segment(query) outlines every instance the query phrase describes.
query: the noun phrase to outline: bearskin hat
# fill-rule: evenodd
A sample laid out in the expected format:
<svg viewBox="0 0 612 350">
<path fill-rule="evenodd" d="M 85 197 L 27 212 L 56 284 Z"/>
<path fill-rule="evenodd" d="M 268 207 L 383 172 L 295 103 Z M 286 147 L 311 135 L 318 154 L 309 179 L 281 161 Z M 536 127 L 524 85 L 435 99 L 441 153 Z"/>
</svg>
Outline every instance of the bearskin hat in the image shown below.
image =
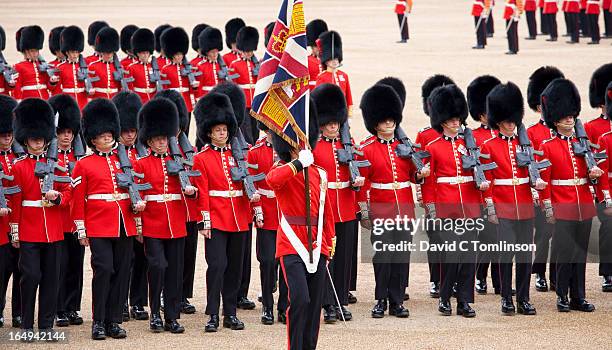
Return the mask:
<svg viewBox="0 0 612 350">
<path fill-rule="evenodd" d="M 0 52 L 5 50 L 6 46 L 6 34 L 1 25 L 0 27 Z"/>
<path fill-rule="evenodd" d="M 148 140 L 157 136 L 164 136 L 169 137 L 176 136 L 179 130 L 178 112 L 174 103 L 168 99 L 161 97 L 150 100 L 143 106 L 139 113 L 138 118 L 142 123 L 139 132 L 139 140 L 141 143 L 146 145 Z"/>
<path fill-rule="evenodd" d="M 487 96 L 495 86 L 501 84 L 500 80 L 493 76 L 489 75 L 484 75 L 478 77 L 471 82 L 467 88 L 467 101 L 470 115 L 475 121 L 480 122 L 480 117 L 486 114 L 486 108 Z"/>
<path fill-rule="evenodd" d="M 468 109 L 465 96 L 459 87 L 454 84 L 438 86 L 433 90 L 428 99 L 428 107 L 430 114 L 431 127 L 440 132 L 443 132 L 442 124 L 448 120 L 454 118 L 459 118 L 462 125 L 465 124 L 468 114 Z"/>
<path fill-rule="evenodd" d="M 393 89 L 397 94 L 401 101 L 403 106 L 405 105 L 406 93 L 405 85 L 403 83 L 399 78 L 393 77 L 385 77 L 377 82 L 376 84 L 381 84 L 391 86 Z"/>
<path fill-rule="evenodd" d="M 83 109 L 82 127 L 84 139 L 88 146 L 93 149 L 95 148 L 92 142 L 93 139 L 106 132 L 110 132 L 115 140 L 118 140 L 121 132 L 119 117 L 119 113 L 114 103 L 107 99 L 100 98 L 90 101 Z"/>
<path fill-rule="evenodd" d="M 605 95 L 606 101 L 606 105 L 605 103 L 606 109 L 606 114 L 608 117 L 608 119 L 612 118 L 612 82 L 609 82 L 611 83 L 607 86 L 606 93 L 606 97 Z"/>
<path fill-rule="evenodd" d="M 188 111 L 186 106 L 185 101 L 180 93 L 174 90 L 169 89 L 158 92 L 155 96 L 155 98 L 159 97 L 168 99 L 174 103 L 178 113 L 179 123 L 179 127 L 182 132 L 187 132 L 190 121 L 190 115 Z"/>
<path fill-rule="evenodd" d="M 225 25 L 225 38 L 226 44 L 229 49 L 232 49 L 232 44 L 236 42 L 236 38 L 238 33 L 240 29 L 246 26 L 246 23 L 240 18 L 231 18 Z"/>
<path fill-rule="evenodd" d="M 13 128 L 14 120 L 13 111 L 17 105 L 17 101 L 13 98 L 9 96 L 4 95 L 0 95 L 0 134 L 9 133 L 13 133 Z"/>
<path fill-rule="evenodd" d="M 581 110 L 581 101 L 579 93 L 574 83 L 569 80 L 563 78 L 559 78 L 552 81 L 541 94 L 541 104 L 542 114 L 547 125 L 551 130 L 556 130 L 555 123 L 568 116 L 578 117 Z"/>
<path fill-rule="evenodd" d="M 211 91 L 198 101 L 194 110 L 194 114 L 197 126 L 197 138 L 204 144 L 209 144 L 211 141 L 209 134 L 214 126 L 222 124 L 226 125 L 228 129 L 228 143 L 236 134 L 238 127 L 230 99 L 227 95 Z"/>
<path fill-rule="evenodd" d="M 40 50 L 43 48 L 44 38 L 44 33 L 41 27 L 36 25 L 24 27 L 20 35 L 19 39 L 19 43 L 20 51 L 25 51 L 31 49 L 36 49 Z"/>
<path fill-rule="evenodd" d="M 160 52 L 161 52 L 162 49 L 161 44 L 161 36 L 165 30 L 171 28 L 172 26 L 168 24 L 164 24 L 159 26 L 154 30 L 155 48 L 155 51 Z"/>
<path fill-rule="evenodd" d="M 343 59 L 342 48 L 342 40 L 339 34 L 335 31 L 327 31 L 320 34 L 317 45 L 319 46 L 320 52 L 320 61 L 323 65 L 327 62 L 333 59 L 338 59 L 341 63 Z"/>
<path fill-rule="evenodd" d="M 233 110 L 236 121 L 238 126 L 241 126 L 244 121 L 248 116 L 246 114 L 246 98 L 243 91 L 240 87 L 234 83 L 230 82 L 224 82 L 214 87 L 211 91 L 223 94 L 228 96 L 232 105 Z"/>
<path fill-rule="evenodd" d="M 455 84 L 453 80 L 449 77 L 445 75 L 440 74 L 436 74 L 428 78 L 423 84 L 421 88 L 421 93 L 423 106 L 423 110 L 426 115 L 431 116 L 428 108 L 428 98 L 433 90 L 438 87 L 448 85 Z"/>
<path fill-rule="evenodd" d="M 20 46 L 21 36 L 22 32 L 25 27 L 24 25 L 24 27 L 20 27 L 16 32 L 15 34 L 16 50 L 19 52 L 21 52 L 21 44 Z"/>
<path fill-rule="evenodd" d="M 378 124 L 388 119 L 393 119 L 396 125 L 400 124 L 403 118 L 402 114 L 403 106 L 399 96 L 391 86 L 382 84 L 376 84 L 365 91 L 360 104 L 364 121 L 366 128 L 371 134 L 376 135 L 376 128 Z"/>
<path fill-rule="evenodd" d="M 596 108 L 605 105 L 605 100 L 606 88 L 612 80 L 612 63 L 608 63 L 603 65 L 596 70 L 594 72 L 591 78 L 589 86 L 589 99 L 591 107 Z"/>
<path fill-rule="evenodd" d="M 308 137 L 309 143 L 311 150 L 314 150 L 316 146 L 319 139 L 320 132 L 317 114 L 317 110 L 314 102 L 311 98 L 309 104 L 309 124 Z M 275 133 L 273 133 L 272 138 L 272 146 L 274 150 L 280 159 L 285 162 L 291 162 L 291 152 L 293 149 L 288 142 Z"/>
<path fill-rule="evenodd" d="M 509 82 L 506 84 L 499 84 L 492 89 L 486 98 L 486 112 L 488 119 L 488 125 L 494 129 L 498 129 L 498 124 L 503 121 L 509 121 L 514 122 L 517 126 L 521 124 L 524 114 L 524 103 L 522 94 L 520 89 L 516 84 Z"/>
<path fill-rule="evenodd" d="M 186 56 L 189 46 L 189 39 L 188 35 L 183 28 L 179 27 L 174 27 L 166 30 L 162 33 L 161 40 L 161 46 L 163 51 L 167 58 L 171 59 L 175 55 L 179 52 Z"/>
<path fill-rule="evenodd" d="M 101 53 L 113 53 L 119 51 L 119 35 L 115 29 L 111 27 L 103 27 L 98 33 L 96 37 L 95 46 L 95 51 Z"/>
<path fill-rule="evenodd" d="M 203 55 L 214 49 L 221 51 L 223 48 L 223 40 L 221 31 L 219 29 L 212 27 L 208 27 L 201 32 L 198 37 L 199 46 L 200 50 Z"/>
<path fill-rule="evenodd" d="M 328 27 L 326 22 L 321 19 L 314 19 L 308 23 L 306 27 L 307 43 L 308 46 L 315 46 L 317 40 L 321 34 L 328 31 Z"/>
<path fill-rule="evenodd" d="M 245 26 L 239 30 L 236 39 L 236 46 L 238 50 L 245 52 L 252 51 L 256 51 L 257 49 L 259 38 L 259 34 L 256 28 L 248 26 Z"/>
<path fill-rule="evenodd" d="M 123 52 L 127 54 L 134 51 L 131 43 L 131 38 L 134 33 L 139 29 L 136 25 L 131 24 L 123 27 L 120 33 L 120 47 Z"/>
<path fill-rule="evenodd" d="M 208 24 L 200 23 L 195 26 L 192 30 L 191 43 L 191 45 L 194 51 L 198 51 L 200 49 L 199 38 L 200 33 L 210 26 Z"/>
<path fill-rule="evenodd" d="M 14 110 L 15 119 L 14 126 L 15 140 L 25 146 L 27 138 L 43 138 L 48 143 L 56 136 L 55 117 L 52 109 L 47 101 L 37 98 L 28 98 L 20 102 Z"/>
<path fill-rule="evenodd" d="M 104 21 L 94 21 L 89 25 L 88 30 L 88 40 L 87 38 L 88 45 L 93 46 L 95 45 L 97 35 L 100 30 L 106 27 L 110 27 L 108 23 Z"/>
<path fill-rule="evenodd" d="M 259 121 L 257 121 L 257 125 L 258 129 L 264 132 L 268 131 L 269 130 L 270 130 L 268 126 L 267 126 L 263 123 Z"/>
<path fill-rule="evenodd" d="M 267 47 L 274 30 L 275 24 L 275 22 L 269 22 L 264 29 L 264 45 L 266 49 Z"/>
<path fill-rule="evenodd" d="M 63 26 L 59 26 L 54 28 L 50 31 L 48 41 L 49 51 L 54 54 L 56 53 L 54 52 L 60 51 L 60 40 L 61 32 L 66 28 Z"/>
<path fill-rule="evenodd" d="M 115 105 L 119 114 L 120 126 L 121 131 L 127 131 L 131 129 L 139 130 L 138 118 L 138 114 L 143 105 L 140 98 L 136 93 L 129 91 L 121 91 L 112 98 L 112 101 Z"/>
<path fill-rule="evenodd" d="M 557 68 L 553 66 L 543 66 L 534 71 L 530 77 L 527 90 L 527 101 L 529 106 L 532 110 L 537 112 L 537 109 L 540 104 L 540 95 L 552 80 L 559 78 L 564 78 L 564 74 Z"/>
<path fill-rule="evenodd" d="M 152 54 L 154 50 L 155 44 L 155 40 L 154 33 L 150 29 L 144 28 L 140 28 L 134 32 L 131 38 L 131 47 L 134 54 L 141 52 L 148 52 Z"/>
<path fill-rule="evenodd" d="M 57 130 L 68 129 L 72 130 L 72 131 L 75 136 L 80 132 L 81 126 L 81 112 L 77 102 L 71 95 L 65 94 L 60 94 L 52 96 L 48 101 L 58 119 L 57 122 Z"/>
<path fill-rule="evenodd" d="M 325 83 L 319 86 L 312 91 L 311 95 L 317 111 L 319 126 L 323 126 L 332 122 L 336 122 L 342 124 L 346 122 L 348 118 L 348 109 L 346 103 L 346 99 L 340 87 L 334 84 Z"/>
<path fill-rule="evenodd" d="M 82 30 L 77 26 L 68 26 L 61 32 L 60 37 L 60 50 L 65 53 L 69 51 L 73 51 L 82 52 L 84 49 L 84 34 Z"/>
</svg>

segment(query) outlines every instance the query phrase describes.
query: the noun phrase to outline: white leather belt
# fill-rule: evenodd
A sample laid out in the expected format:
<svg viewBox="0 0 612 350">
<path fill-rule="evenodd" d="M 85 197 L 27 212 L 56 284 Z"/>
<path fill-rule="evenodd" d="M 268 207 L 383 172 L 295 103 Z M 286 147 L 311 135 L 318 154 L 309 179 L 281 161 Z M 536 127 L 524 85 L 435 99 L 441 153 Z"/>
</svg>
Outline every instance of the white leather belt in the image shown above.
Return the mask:
<svg viewBox="0 0 612 350">
<path fill-rule="evenodd" d="M 407 182 L 382 183 L 371 183 L 371 188 L 377 189 L 388 190 L 394 190 L 406 188 L 409 188 L 411 184 L 408 180 Z"/>
<path fill-rule="evenodd" d="M 328 189 L 342 189 L 347 188 L 350 186 L 350 182 L 346 181 L 347 182 L 328 182 Z"/>
<path fill-rule="evenodd" d="M 0 88 L 0 93 L 5 91 L 5 89 L 4 88 Z"/>
<path fill-rule="evenodd" d="M 265 189 L 257 189 L 257 191 L 259 194 L 264 196 L 268 198 L 275 198 L 275 194 L 274 191 Z"/>
<path fill-rule="evenodd" d="M 529 183 L 530 179 L 528 178 L 511 178 L 509 179 L 494 179 L 494 185 L 510 186 L 517 185 L 525 184 Z"/>
<path fill-rule="evenodd" d="M 106 94 L 113 93 L 117 93 L 118 91 L 118 89 L 114 88 L 95 88 L 93 89 L 95 92 L 104 93 L 108 93 Z"/>
<path fill-rule="evenodd" d="M 43 201 L 41 200 L 23 200 L 22 203 L 22 207 L 43 207 Z"/>
<path fill-rule="evenodd" d="M 255 84 L 238 84 L 239 87 L 243 89 L 253 89 L 255 88 Z"/>
<path fill-rule="evenodd" d="M 458 176 L 454 177 L 438 177 L 437 179 L 437 183 L 454 184 L 460 184 L 474 181 L 473 176 Z"/>
<path fill-rule="evenodd" d="M 577 179 L 559 180 L 553 180 L 552 179 L 551 184 L 557 186 L 574 186 L 587 184 L 587 179 L 585 178 L 575 178 Z"/>
<path fill-rule="evenodd" d="M 38 84 L 36 85 L 32 85 L 22 86 L 21 89 L 22 91 L 26 91 L 39 90 L 46 89 L 47 87 L 47 86 L 42 84 Z"/>
<path fill-rule="evenodd" d="M 85 88 L 65 88 L 61 90 L 63 91 L 61 92 L 66 93 L 80 93 L 85 92 Z"/>
<path fill-rule="evenodd" d="M 151 94 L 156 92 L 156 88 L 140 88 L 134 87 L 133 90 L 134 92 L 146 94 Z"/>
<path fill-rule="evenodd" d="M 129 199 L 129 194 L 125 193 L 116 193 L 114 194 L 93 194 L 88 196 L 87 198 L 93 200 L 98 200 L 113 201 L 124 200 Z"/>
<path fill-rule="evenodd" d="M 183 87 L 179 87 L 175 88 L 171 88 L 171 90 L 172 90 L 183 93 L 184 92 L 188 92 L 189 90 L 189 88 Z"/>
<path fill-rule="evenodd" d="M 209 196 L 214 197 L 232 198 L 236 197 L 240 197 L 243 195 L 243 191 L 241 190 L 222 191 L 214 190 L 210 190 L 209 192 Z"/>
<path fill-rule="evenodd" d="M 155 195 L 146 195 L 144 198 L 145 201 L 150 202 L 148 201 L 163 202 L 174 201 L 178 200 L 182 200 L 182 195 L 180 194 L 159 194 Z"/>
<path fill-rule="evenodd" d="M 216 86 L 202 86 L 201 90 L 206 91 L 210 91 Z"/>
</svg>

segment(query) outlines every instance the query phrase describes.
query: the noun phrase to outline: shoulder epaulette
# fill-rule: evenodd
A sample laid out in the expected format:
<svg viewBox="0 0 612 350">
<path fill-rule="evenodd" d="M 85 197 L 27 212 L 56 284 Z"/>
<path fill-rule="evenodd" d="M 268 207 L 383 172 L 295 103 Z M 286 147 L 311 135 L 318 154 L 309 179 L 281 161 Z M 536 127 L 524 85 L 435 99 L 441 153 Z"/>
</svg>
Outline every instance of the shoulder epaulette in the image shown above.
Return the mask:
<svg viewBox="0 0 612 350">
<path fill-rule="evenodd" d="M 265 142 L 258 142 L 249 149 L 251 150 L 256 149 L 261 147 L 261 146 L 265 144 Z"/>
<path fill-rule="evenodd" d="M 362 149 L 371 144 L 374 143 L 375 139 L 371 138 L 369 138 L 365 140 L 359 145 L 359 149 Z"/>
<path fill-rule="evenodd" d="M 421 133 L 426 131 L 432 128 L 430 127 L 432 126 L 427 126 L 423 128 L 422 127 L 419 131 L 418 129 L 418 133 Z"/>
<path fill-rule="evenodd" d="M 23 160 L 27 158 L 27 155 L 23 155 L 23 156 L 16 158 L 13 160 L 13 164 L 17 164 L 16 163 Z"/>
<path fill-rule="evenodd" d="M 551 141 L 555 139 L 557 137 L 555 136 L 553 137 L 552 137 L 541 142 L 543 143 L 540 144 L 543 144 Z"/>
<path fill-rule="evenodd" d="M 432 144 L 437 141 L 441 140 L 443 138 L 439 136 L 437 137 L 428 143 L 426 146 L 428 146 Z"/>
</svg>

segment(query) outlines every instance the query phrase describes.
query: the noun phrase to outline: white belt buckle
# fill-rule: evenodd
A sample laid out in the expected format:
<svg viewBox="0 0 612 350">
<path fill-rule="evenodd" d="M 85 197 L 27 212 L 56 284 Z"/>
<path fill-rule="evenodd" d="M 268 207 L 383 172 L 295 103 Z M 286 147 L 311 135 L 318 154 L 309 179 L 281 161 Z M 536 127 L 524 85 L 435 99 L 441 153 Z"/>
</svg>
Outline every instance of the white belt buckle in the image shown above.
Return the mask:
<svg viewBox="0 0 612 350">
<path fill-rule="evenodd" d="M 121 194 L 116 192 L 112 195 L 114 201 L 117 201 L 121 200 Z"/>
<path fill-rule="evenodd" d="M 513 185 L 519 185 L 519 179 L 517 178 L 513 178 L 512 181 Z"/>
</svg>

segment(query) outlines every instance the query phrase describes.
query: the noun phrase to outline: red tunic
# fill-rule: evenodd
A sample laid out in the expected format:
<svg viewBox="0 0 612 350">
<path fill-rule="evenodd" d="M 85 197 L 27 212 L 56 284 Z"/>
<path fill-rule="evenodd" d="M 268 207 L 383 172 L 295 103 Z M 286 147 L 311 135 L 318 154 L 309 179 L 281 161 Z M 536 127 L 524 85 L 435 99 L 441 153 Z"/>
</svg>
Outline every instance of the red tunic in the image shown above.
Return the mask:
<svg viewBox="0 0 612 350">
<path fill-rule="evenodd" d="M 562 7 L 562 11 L 566 12 L 567 13 L 580 13 L 581 5 L 579 0 L 567 0 L 563 2 Z"/>
<path fill-rule="evenodd" d="M 0 164 L 5 175 L 11 175 L 13 167 L 13 161 L 15 158 L 15 156 L 10 149 L 6 151 L 0 151 Z M 0 217 L 0 246 L 4 245 L 9 243 L 8 234 L 10 230 L 9 225 L 9 216 Z M 2 180 L 2 185 L 6 187 L 11 185 L 9 180 Z M 10 204 L 12 196 L 6 194 L 5 197 Z"/>
<path fill-rule="evenodd" d="M 13 171 L 14 180 L 12 184 L 20 187 L 21 191 L 13 195 L 10 204 L 11 213 L 9 219 L 11 225 L 15 224 L 19 225 L 19 240 L 23 242 L 44 243 L 53 243 L 64 239 L 62 219 L 62 209 L 68 206 L 71 200 L 71 191 L 69 183 L 55 183 L 54 189 L 59 192 L 61 200 L 59 204 L 48 207 L 41 206 L 41 180 L 35 176 L 34 171 L 37 162 L 46 162 L 44 155 L 38 156 L 28 155 L 15 160 Z M 56 171 L 56 175 L 65 175 L 67 174 Z"/>
<path fill-rule="evenodd" d="M 81 111 L 89 100 L 85 88 L 85 83 L 78 79 L 79 63 L 72 63 L 68 61 L 64 61 L 56 68 L 60 71 L 58 73 L 59 79 L 58 86 L 61 93 L 67 94 L 73 97 L 77 102 Z"/>
<path fill-rule="evenodd" d="M 609 117 L 602 114 L 601 116 L 588 122 L 584 124 L 584 128 L 591 143 L 595 144 L 599 141 L 600 136 L 607 132 L 611 131 L 612 124 Z"/>
<path fill-rule="evenodd" d="M 317 81 L 316 86 L 318 86 L 325 83 L 329 83 L 337 85 L 340 87 L 345 96 L 347 105 L 350 108 L 353 104 L 351 89 L 348 75 L 340 70 L 333 71 L 335 72 L 324 71 L 317 76 Z"/>
<path fill-rule="evenodd" d="M 473 130 L 473 135 L 476 141 L 477 146 L 481 147 L 482 144 L 488 140 L 492 138 L 496 137 L 495 131 L 492 129 L 487 125 L 481 124 L 481 126 Z"/>
<path fill-rule="evenodd" d="M 600 12 L 601 0 L 587 0 L 586 10 L 586 14 L 599 14 Z"/>
<path fill-rule="evenodd" d="M 544 4 L 543 11 L 544 14 L 556 14 L 558 11 L 557 0 L 544 0 Z"/>
<path fill-rule="evenodd" d="M 92 63 L 97 61 L 100 60 L 100 55 L 96 52 L 95 51 L 92 55 L 85 57 L 86 64 L 89 65 Z"/>
<path fill-rule="evenodd" d="M 112 61 L 110 62 L 105 62 L 101 59 L 90 64 L 88 68 L 90 73 L 89 72 L 91 78 L 98 77 L 99 81 L 92 82 L 94 93 L 91 99 L 100 98 L 104 98 L 111 99 L 119 92 L 121 87 L 120 82 L 117 82 L 114 78 L 115 67 Z"/>
<path fill-rule="evenodd" d="M 317 79 L 319 75 L 322 71 L 321 68 L 321 64 L 319 58 L 312 54 L 308 56 L 308 67 L 310 80 L 309 81 L 309 87 L 311 91 L 315 88 L 317 83 Z"/>
<path fill-rule="evenodd" d="M 541 191 L 540 198 L 542 201 L 551 200 L 555 218 L 565 220 L 574 220 L 581 221 L 590 219 L 596 215 L 596 211 L 594 205 L 594 200 L 590 190 L 590 184 L 588 180 L 588 171 L 583 157 L 576 156 L 573 151 L 572 147 L 572 143 L 577 142 L 575 137 L 569 138 L 558 134 L 557 136 L 543 142 L 541 146 L 543 153 L 542 159 L 548 159 L 553 165 L 541 171 L 542 179 L 548 183 L 545 189 Z M 559 180 L 563 181 L 563 184 L 557 184 Z"/>
<path fill-rule="evenodd" d="M 161 55 L 157 57 L 156 58 L 160 71 L 165 66 L 172 63 L 171 60 L 165 57 L 162 57 Z"/>
<path fill-rule="evenodd" d="M 63 167 L 69 169 L 71 163 L 74 165 L 76 161 L 76 158 L 72 149 L 70 149 L 67 151 L 58 150 L 58 164 Z M 67 233 L 68 232 L 75 232 L 76 229 L 72 220 L 69 206 L 65 206 L 67 207 L 62 208 L 62 212 L 63 232 Z"/>
<path fill-rule="evenodd" d="M 33 61 L 27 60 L 16 64 L 14 68 L 18 73 L 19 75 L 16 80 L 14 90 L 15 96 L 18 100 L 29 98 L 40 98 L 46 100 L 49 98 L 49 90 L 52 89 L 55 84 L 51 84 L 49 81 L 49 76 L 44 72 L 39 71 L 38 67 L 39 63 Z"/>
<path fill-rule="evenodd" d="M 140 97 L 143 104 L 149 101 L 157 92 L 155 83 L 150 83 L 150 75 L 152 72 L 152 68 L 150 63 L 145 64 L 138 60 L 137 62 L 130 64 L 127 69 L 128 74 L 135 80 L 130 83 L 130 90 L 136 93 Z"/>
<path fill-rule="evenodd" d="M 488 140 L 481 146 L 483 154 L 490 154 L 490 159 L 482 161 L 484 163 L 495 162 L 498 168 L 485 172 L 486 177 L 491 183 L 489 188 L 485 193 L 485 198 L 492 198 L 495 205 L 497 216 L 501 218 L 515 220 L 522 220 L 534 218 L 533 199 L 530 186 L 528 169 L 524 167 L 519 167 L 516 163 L 516 155 L 518 144 L 518 138 L 515 136 L 510 138 L 500 134 L 499 136 Z"/>
<path fill-rule="evenodd" d="M 199 77 L 199 82 L 198 90 L 195 97 L 196 101 L 204 96 L 217 85 L 222 81 L 219 78 L 218 74 L 221 68 L 217 61 L 211 61 L 207 58 L 202 58 L 195 68 L 197 66 L 198 71 L 202 73 Z"/>
<path fill-rule="evenodd" d="M 190 61 L 191 66 L 193 67 L 197 67 L 200 62 L 204 59 L 204 57 L 198 54 L 197 56 Z"/>
<path fill-rule="evenodd" d="M 194 178 L 194 183 L 198 189 L 197 207 L 202 217 L 205 212 L 210 214 L 211 228 L 227 232 L 238 232 L 247 231 L 252 217 L 248 198 L 244 192 L 242 182 L 236 182 L 231 179 L 230 168 L 236 166 L 236 164 L 229 147 L 220 148 L 215 146 L 205 146 L 194 158 L 194 170 L 200 171 L 201 176 Z"/>
<path fill-rule="evenodd" d="M 255 206 L 260 205 L 262 208 L 264 219 L 263 229 L 276 231 L 279 225 L 280 215 L 280 209 L 277 202 L 275 194 L 269 184 L 265 180 L 256 182 L 255 185 L 261 196 L 261 200 Z M 276 156 L 271 144 L 264 138 L 249 150 L 247 159 L 249 164 L 258 165 L 258 169 L 248 169 L 252 175 L 260 173 L 268 174 L 270 170 L 274 165 Z"/>
<path fill-rule="evenodd" d="M 283 215 L 303 245 L 308 247 L 308 239 L 307 228 L 305 224 L 306 213 L 305 200 L 305 180 L 304 171 L 297 172 L 295 162 L 284 164 L 279 162 L 271 169 L 266 178 L 267 182 L 277 195 L 278 204 Z M 329 201 L 329 193 L 325 194 L 323 213 L 321 213 L 320 204 L 321 190 L 325 191 L 325 179 L 321 178 L 318 167 L 313 165 L 305 169 L 309 172 L 310 204 L 310 212 L 312 227 L 313 251 L 316 247 L 317 227 L 319 216 L 323 215 L 321 250 L 321 255 L 328 256 L 332 245 L 332 239 L 335 235 L 334 222 L 332 211 Z M 277 258 L 287 255 L 298 254 L 283 229 L 279 227 L 277 233 L 276 254 Z"/>
<path fill-rule="evenodd" d="M 553 137 L 555 133 L 550 129 L 548 128 L 546 124 L 543 120 L 539 120 L 538 122 L 528 127 L 527 131 L 528 137 L 532 143 L 533 149 L 539 150 L 543 141 L 547 140 Z"/>
<path fill-rule="evenodd" d="M 537 3 L 536 0 L 525 0 L 524 5 L 524 10 L 527 11 L 536 11 L 537 7 Z"/>
<path fill-rule="evenodd" d="M 120 63 L 123 69 L 126 70 L 130 65 L 140 61 L 135 57 L 131 56 L 127 56 L 121 60 Z"/>
<path fill-rule="evenodd" d="M 177 176 L 168 176 L 165 162 L 173 158 L 167 154 L 163 155 L 151 154 L 149 156 L 142 158 L 135 162 L 134 167 L 135 171 L 144 175 L 143 182 L 149 182 L 153 188 L 142 192 L 143 199 L 147 202 L 146 208 L 141 215 L 143 236 L 152 238 L 163 239 L 170 239 L 186 237 L 187 206 L 185 197 L 182 192 L 180 183 Z"/>
<path fill-rule="evenodd" d="M 251 108 L 251 106 L 255 89 L 255 85 L 257 81 L 257 76 L 253 75 L 253 69 L 255 68 L 255 64 L 251 60 L 247 60 L 240 58 L 235 60 L 228 66 L 230 74 L 238 74 L 238 77 L 234 81 L 243 91 L 245 95 L 246 101 L 246 108 Z"/>
<path fill-rule="evenodd" d="M 197 91 L 189 85 L 189 80 L 187 76 L 182 76 L 180 72 L 184 69 L 184 65 L 180 64 L 171 63 L 166 65 L 161 68 L 161 74 L 163 75 L 163 79 L 168 80 L 169 84 L 165 85 L 165 89 L 171 89 L 181 93 L 186 104 L 188 111 L 192 113 L 195 103 L 195 99 L 193 94 Z"/>
<path fill-rule="evenodd" d="M 434 129 L 429 126 L 426 127 L 421 129 L 420 129 L 417 134 L 415 141 L 415 143 L 420 145 L 422 149 L 424 149 L 426 145 L 437 138 L 441 135 L 438 131 Z"/>
<path fill-rule="evenodd" d="M 233 50 L 223 55 L 222 58 L 228 68 L 231 64 L 231 63 L 240 58 L 238 51 L 233 51 Z"/>
<path fill-rule="evenodd" d="M 506 21 L 514 17 L 519 15 L 519 11 L 517 7 L 517 0 L 506 0 L 503 17 Z"/>
<path fill-rule="evenodd" d="M 350 182 L 350 177 L 348 165 L 339 164 L 337 157 L 337 150 L 343 148 L 340 139 L 329 139 L 322 136 L 313 152 L 316 165 L 324 169 L 328 175 L 328 194 L 330 199 L 330 203 L 336 223 L 351 221 L 356 219 L 355 206 L 356 199 L 355 192 L 351 189 Z"/>
<path fill-rule="evenodd" d="M 4 75 L 0 75 L 0 95 L 4 95 L 9 96 L 11 95 L 12 86 L 11 88 L 7 83 L 4 78 Z"/>
<path fill-rule="evenodd" d="M 469 179 L 473 174 L 470 169 L 463 169 L 461 156 L 466 150 L 464 141 L 462 137 L 451 138 L 447 136 L 441 136 L 427 145 L 425 149 L 432 154 L 428 159 L 432 175 L 425 179 L 425 183 L 422 187 L 423 200 L 426 205 L 435 203 L 437 216 L 443 218 L 473 218 L 480 217 L 481 193 L 476 187 L 474 181 Z"/>
<path fill-rule="evenodd" d="M 601 162 L 599 166 L 604 172 L 600 180 L 603 184 L 597 187 L 597 197 L 599 201 L 602 201 L 604 197 L 602 191 L 607 190 L 611 196 L 610 190 L 612 182 L 612 163 L 609 158 L 612 153 L 612 132 L 607 132 L 600 137 L 599 142 L 600 148 L 599 152 L 605 152 L 608 156 L 605 161 Z M 607 180 L 607 186 L 604 181 Z"/>
<path fill-rule="evenodd" d="M 121 172 L 118 158 L 115 150 L 107 153 L 95 152 L 80 159 L 76 164 L 72 174 L 74 200 L 72 204 L 71 214 L 74 221 L 84 222 L 87 237 L 102 238 L 115 238 L 120 237 L 120 223 L 123 219 L 127 236 L 133 236 L 137 234 L 135 220 L 127 190 L 117 186 L 116 174 Z"/>
<path fill-rule="evenodd" d="M 395 8 L 394 10 L 396 14 L 404 14 L 406 10 L 407 6 L 407 1 L 405 0 L 397 0 L 396 3 Z"/>
</svg>

